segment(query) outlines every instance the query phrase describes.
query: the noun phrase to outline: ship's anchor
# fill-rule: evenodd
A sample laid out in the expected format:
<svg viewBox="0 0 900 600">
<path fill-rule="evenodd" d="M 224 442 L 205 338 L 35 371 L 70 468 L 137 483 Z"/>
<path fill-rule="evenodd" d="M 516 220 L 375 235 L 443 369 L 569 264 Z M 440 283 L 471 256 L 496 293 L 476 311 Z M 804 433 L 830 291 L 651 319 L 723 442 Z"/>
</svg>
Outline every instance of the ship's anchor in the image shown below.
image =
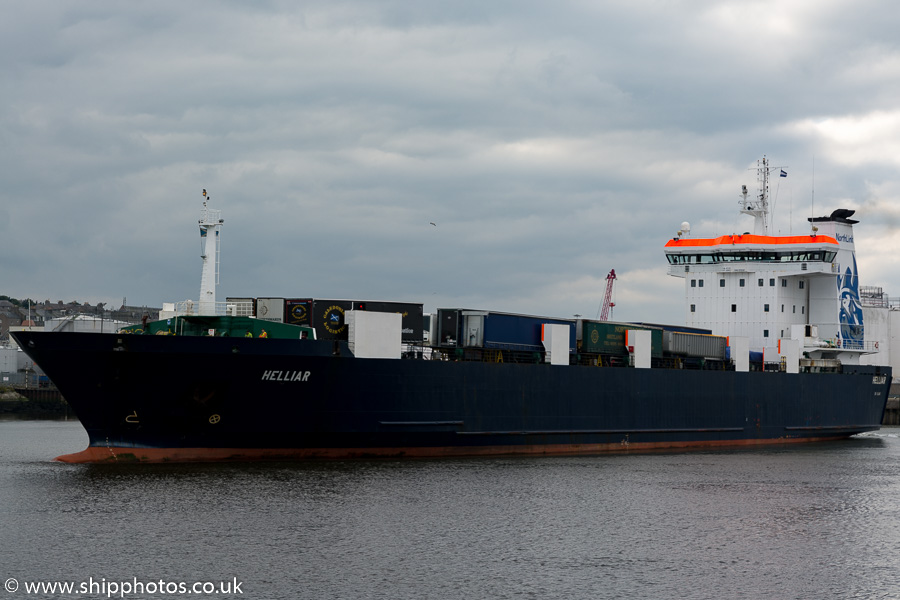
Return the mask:
<svg viewBox="0 0 900 600">
<path fill-rule="evenodd" d="M 125 421 L 128 423 L 139 423 L 139 421 L 137 415 L 136 410 L 131 414 L 127 416 L 126 415 Z"/>
</svg>

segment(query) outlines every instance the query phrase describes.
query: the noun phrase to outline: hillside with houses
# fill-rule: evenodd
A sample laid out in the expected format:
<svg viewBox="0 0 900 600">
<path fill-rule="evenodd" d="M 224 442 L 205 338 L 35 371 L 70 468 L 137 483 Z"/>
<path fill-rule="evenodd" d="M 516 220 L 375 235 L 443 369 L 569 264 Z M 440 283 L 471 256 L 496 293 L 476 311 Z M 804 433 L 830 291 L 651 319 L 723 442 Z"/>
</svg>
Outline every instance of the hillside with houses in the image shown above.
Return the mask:
<svg viewBox="0 0 900 600">
<path fill-rule="evenodd" d="M 0 342 L 9 341 L 9 332 L 11 328 L 32 326 L 42 328 L 49 324 L 55 329 L 63 329 L 82 321 L 94 321 L 100 326 L 104 323 L 139 323 L 145 315 L 149 320 L 157 320 L 160 309 L 144 306 L 131 306 L 124 303 L 117 308 L 112 308 L 103 303 L 92 304 L 75 301 L 65 302 L 61 300 L 53 301 L 49 300 L 39 301 L 28 299 L 21 300 L 0 294 Z"/>
</svg>

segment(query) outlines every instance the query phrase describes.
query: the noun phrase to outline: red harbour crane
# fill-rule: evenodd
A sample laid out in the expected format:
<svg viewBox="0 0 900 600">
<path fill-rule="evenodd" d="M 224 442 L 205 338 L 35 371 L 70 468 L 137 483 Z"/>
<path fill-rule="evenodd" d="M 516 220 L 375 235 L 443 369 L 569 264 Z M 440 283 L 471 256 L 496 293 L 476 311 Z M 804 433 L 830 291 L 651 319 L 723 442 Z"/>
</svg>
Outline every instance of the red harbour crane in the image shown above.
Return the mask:
<svg viewBox="0 0 900 600">
<path fill-rule="evenodd" d="M 599 321 L 607 321 L 609 314 L 611 308 L 615 306 L 615 303 L 611 301 L 614 282 L 616 278 L 615 270 L 612 268 L 607 277 L 607 283 L 605 295 L 602 305 L 599 317 Z"/>
</svg>

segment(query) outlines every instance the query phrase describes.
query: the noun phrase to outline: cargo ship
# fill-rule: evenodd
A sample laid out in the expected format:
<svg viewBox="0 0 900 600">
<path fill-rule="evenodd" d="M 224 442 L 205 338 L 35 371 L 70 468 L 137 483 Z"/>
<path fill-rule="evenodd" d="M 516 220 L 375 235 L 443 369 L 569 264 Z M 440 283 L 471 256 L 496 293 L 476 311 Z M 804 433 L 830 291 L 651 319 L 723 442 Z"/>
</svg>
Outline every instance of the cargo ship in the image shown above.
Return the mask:
<svg viewBox="0 0 900 600">
<path fill-rule="evenodd" d="M 203 267 L 200 301 L 171 309 L 160 320 L 109 333 L 15 332 L 19 345 L 55 383 L 89 433 L 89 448 L 57 458 L 63 462 L 173 461 L 580 454 L 833 440 L 880 429 L 892 375 L 890 366 L 861 364 L 860 357 L 875 351 L 866 339 L 859 299 L 851 211 L 838 209 L 826 217 L 811 219 L 809 235 L 769 236 L 766 227 L 769 164 L 760 162 L 761 193 L 751 200 L 744 189 L 742 211 L 755 217 L 754 234 L 692 239 L 688 222 L 664 246 L 670 274 L 685 279 L 687 324 L 680 326 L 545 317 L 449 307 L 426 316 L 422 304 L 306 298 L 230 298 L 221 306 L 215 299 L 218 235 L 223 219 L 204 202 L 200 221 Z"/>
</svg>

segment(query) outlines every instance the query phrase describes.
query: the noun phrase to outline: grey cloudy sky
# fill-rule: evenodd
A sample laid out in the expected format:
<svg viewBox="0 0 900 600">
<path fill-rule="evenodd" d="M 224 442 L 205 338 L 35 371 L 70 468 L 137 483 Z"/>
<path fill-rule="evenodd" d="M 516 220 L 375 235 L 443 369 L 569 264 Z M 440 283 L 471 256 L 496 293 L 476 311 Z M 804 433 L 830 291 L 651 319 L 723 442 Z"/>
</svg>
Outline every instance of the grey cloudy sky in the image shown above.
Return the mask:
<svg viewBox="0 0 900 600">
<path fill-rule="evenodd" d="M 223 216 L 220 299 L 228 295 L 400 300 L 425 303 L 425 308 L 464 307 L 564 316 L 596 316 L 610 268 L 617 269 L 615 320 L 684 322 L 683 281 L 668 276 L 662 247 L 686 219 L 698 238 L 751 230 L 753 220 L 736 213 L 740 185 L 756 189 L 755 162 L 764 154 L 790 175 L 773 183 L 775 233 L 805 233 L 806 217 L 842 207 L 858 209 L 857 247 L 862 285 L 876 285 L 899 297 L 900 151 L 900 8 L 885 2 L 820 0 L 755 2 L 657 1 L 255 2 L 38 2 L 4 2 L 0 31 L 0 177 L 0 292 L 14 297 L 153 305 L 198 297 L 200 266 L 198 221 L 204 187 Z"/>
</svg>

